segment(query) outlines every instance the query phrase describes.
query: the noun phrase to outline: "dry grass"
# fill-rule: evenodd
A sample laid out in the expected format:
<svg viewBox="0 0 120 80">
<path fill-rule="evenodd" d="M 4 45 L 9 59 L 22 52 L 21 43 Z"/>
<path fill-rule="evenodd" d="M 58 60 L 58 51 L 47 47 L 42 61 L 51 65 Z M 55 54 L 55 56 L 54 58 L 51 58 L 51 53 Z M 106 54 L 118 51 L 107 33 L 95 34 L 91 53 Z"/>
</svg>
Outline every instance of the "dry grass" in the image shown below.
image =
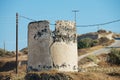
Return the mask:
<svg viewBox="0 0 120 80">
<path fill-rule="evenodd" d="M 59 73 L 62 75 L 65 75 L 70 77 L 74 80 L 119 80 L 120 77 L 119 76 L 120 74 L 117 73 L 113 74 L 115 73 L 111 73 L 105 74 L 107 73 L 103 73 L 97 72 L 99 73 L 96 72 L 58 72 L 54 70 L 50 71 L 48 71 L 36 72 L 29 73 L 32 74 L 39 75 L 44 74 L 51 75 L 49 76 L 54 76 L 58 74 Z M 6 72 L 0 72 L 0 76 L 1 76 L 5 77 L 3 79 L 9 78 L 10 76 L 11 80 L 24 80 L 24 79 L 26 75 L 26 71 L 25 73 L 26 69 L 26 66 L 22 66 L 18 68 L 20 69 L 19 70 L 18 75 L 15 74 L 15 70 L 10 71 Z"/>
<path fill-rule="evenodd" d="M 99 46 L 95 46 L 90 48 L 78 49 L 78 56 L 86 54 L 94 51 L 100 49 L 104 47 L 100 45 Z"/>
<path fill-rule="evenodd" d="M 119 77 L 120 74 L 118 73 L 109 73 L 107 74 L 103 73 L 89 72 L 73 72 L 75 73 L 69 72 L 66 72 L 62 73 L 58 73 L 61 74 L 65 74 L 63 75 L 69 76 L 73 79 L 71 80 L 119 80 L 120 76 Z M 5 73 L 0 73 L 0 77 L 1 75 L 5 77 L 7 77 L 3 79 L 5 79 L 8 77 L 12 78 L 10 79 L 13 80 L 24 80 L 24 78 L 26 74 L 27 73 L 19 73 L 18 75 L 12 74 L 11 75 L 9 71 L 9 73 L 3 72 Z M 58 74 L 57 72 L 39 72 L 41 73 L 38 72 L 36 73 L 29 73 L 31 74 L 38 75 L 42 74 L 53 75 L 51 76 Z"/>
</svg>

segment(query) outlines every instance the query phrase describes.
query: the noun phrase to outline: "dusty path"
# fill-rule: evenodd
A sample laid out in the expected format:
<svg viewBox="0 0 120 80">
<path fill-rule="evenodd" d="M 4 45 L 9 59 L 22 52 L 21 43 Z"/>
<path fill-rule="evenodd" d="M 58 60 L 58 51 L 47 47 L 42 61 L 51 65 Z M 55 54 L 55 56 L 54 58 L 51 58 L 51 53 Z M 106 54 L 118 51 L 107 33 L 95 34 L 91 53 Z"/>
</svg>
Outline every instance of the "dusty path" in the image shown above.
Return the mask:
<svg viewBox="0 0 120 80">
<path fill-rule="evenodd" d="M 79 56 L 78 59 L 78 61 L 87 56 L 91 54 L 100 55 L 98 54 L 105 53 L 109 53 L 112 47 L 113 48 L 120 48 L 120 38 L 116 38 L 114 43 L 109 46 L 99 49 L 87 54 Z"/>
<path fill-rule="evenodd" d="M 93 67 L 91 68 L 84 68 L 83 71 L 90 72 L 96 72 L 109 73 L 116 72 L 120 72 L 120 67 Z"/>
<path fill-rule="evenodd" d="M 15 61 L 16 59 L 16 57 L 11 57 L 5 58 L 7 57 L 2 57 L 1 59 L 0 57 L 0 61 L 5 61 L 6 62 L 11 61 Z M 18 61 L 26 61 L 27 59 L 27 55 L 20 55 L 22 56 L 18 56 Z"/>
</svg>

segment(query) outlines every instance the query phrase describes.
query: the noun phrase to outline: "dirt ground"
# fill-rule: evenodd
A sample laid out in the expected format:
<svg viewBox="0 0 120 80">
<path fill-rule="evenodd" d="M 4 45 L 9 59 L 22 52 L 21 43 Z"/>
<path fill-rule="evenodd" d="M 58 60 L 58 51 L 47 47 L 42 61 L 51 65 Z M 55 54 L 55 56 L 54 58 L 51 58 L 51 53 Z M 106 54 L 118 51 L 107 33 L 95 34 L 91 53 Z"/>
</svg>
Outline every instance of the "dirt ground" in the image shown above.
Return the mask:
<svg viewBox="0 0 120 80">
<path fill-rule="evenodd" d="M 18 74 L 16 76 L 15 71 L 15 66 L 16 68 L 15 61 L 15 57 L 5 58 L 6 57 L 0 59 L 0 80 L 45 80 L 47 75 L 48 80 L 50 77 L 50 80 L 119 80 L 120 78 L 120 72 L 108 72 L 104 73 L 104 72 L 95 71 L 87 72 L 89 71 L 77 72 L 58 72 L 53 70 L 53 71 L 37 72 L 31 73 L 27 73 L 26 66 L 26 64 L 19 64 L 18 70 Z M 99 65 L 100 66 L 112 67 L 110 66 L 112 65 L 110 65 L 103 61 L 104 62 L 100 62 Z M 27 60 L 27 56 L 25 55 L 23 56 L 19 56 L 19 61 L 23 61 Z M 104 57 L 103 54 L 102 56 Z M 115 67 L 114 65 L 113 67 Z"/>
</svg>

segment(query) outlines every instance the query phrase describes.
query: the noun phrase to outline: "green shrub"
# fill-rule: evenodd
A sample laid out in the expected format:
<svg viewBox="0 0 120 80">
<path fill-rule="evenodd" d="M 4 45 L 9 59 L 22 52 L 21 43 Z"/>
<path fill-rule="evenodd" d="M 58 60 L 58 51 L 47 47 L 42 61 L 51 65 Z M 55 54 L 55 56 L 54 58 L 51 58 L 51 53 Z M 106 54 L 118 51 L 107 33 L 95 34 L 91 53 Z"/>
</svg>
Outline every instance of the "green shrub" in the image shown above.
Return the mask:
<svg viewBox="0 0 120 80">
<path fill-rule="evenodd" d="M 120 50 L 112 49 L 111 50 L 111 51 L 108 55 L 109 60 L 108 60 L 110 63 L 120 65 Z"/>
<path fill-rule="evenodd" d="M 93 40 L 90 38 L 85 38 L 78 41 L 78 49 L 84 48 L 88 48 L 94 46 L 96 46 L 98 44 L 98 40 Z"/>
<path fill-rule="evenodd" d="M 98 40 L 93 40 L 91 46 L 92 48 L 92 46 L 96 46 L 100 43 L 99 42 Z"/>
<path fill-rule="evenodd" d="M 85 39 L 80 39 L 82 40 L 78 41 L 78 48 L 86 48 L 90 47 L 92 40 L 93 39 L 87 38 L 83 38 Z"/>
</svg>

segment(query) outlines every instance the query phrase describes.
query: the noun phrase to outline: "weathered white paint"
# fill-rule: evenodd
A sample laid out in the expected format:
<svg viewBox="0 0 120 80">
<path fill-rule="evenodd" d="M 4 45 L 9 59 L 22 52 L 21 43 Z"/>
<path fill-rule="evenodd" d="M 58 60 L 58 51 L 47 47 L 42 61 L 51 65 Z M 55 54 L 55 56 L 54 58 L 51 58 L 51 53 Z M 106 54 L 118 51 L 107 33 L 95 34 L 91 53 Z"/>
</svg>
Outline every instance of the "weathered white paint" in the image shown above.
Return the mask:
<svg viewBox="0 0 120 80">
<path fill-rule="evenodd" d="M 50 40 L 51 36 L 50 35 L 49 22 L 47 21 L 40 21 L 36 22 L 33 22 L 29 23 L 28 28 L 28 71 L 38 71 L 48 69 L 44 67 L 48 66 L 51 67 L 52 67 L 53 63 L 52 65 L 52 61 L 51 56 L 49 52 L 50 52 L 49 48 L 50 44 Z M 44 68 L 46 69 L 43 69 Z"/>
<path fill-rule="evenodd" d="M 55 70 L 56 69 L 59 71 L 78 71 L 78 62 L 77 47 L 77 41 L 76 32 L 75 23 L 70 21 L 58 21 L 56 22 L 55 37 L 54 42 L 51 47 L 51 52 L 54 63 Z"/>
</svg>

